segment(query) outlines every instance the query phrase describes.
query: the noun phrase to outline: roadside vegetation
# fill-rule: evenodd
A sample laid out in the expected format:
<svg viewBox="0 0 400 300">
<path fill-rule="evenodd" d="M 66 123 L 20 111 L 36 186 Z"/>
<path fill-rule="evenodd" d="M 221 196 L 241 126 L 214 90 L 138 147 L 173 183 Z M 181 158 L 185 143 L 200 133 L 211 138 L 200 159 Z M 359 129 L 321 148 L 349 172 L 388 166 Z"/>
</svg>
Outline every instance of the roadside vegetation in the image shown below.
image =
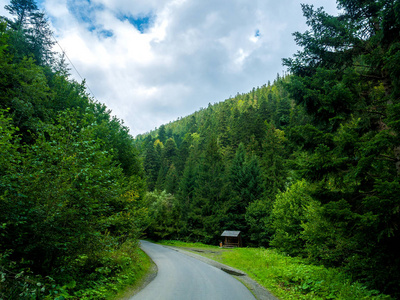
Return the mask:
<svg viewBox="0 0 400 300">
<path fill-rule="evenodd" d="M 394 299 L 387 295 L 380 294 L 379 291 L 366 289 L 366 286 L 352 280 L 351 276 L 337 269 L 313 265 L 303 259 L 296 257 L 291 257 L 283 254 L 274 249 L 254 248 L 238 248 L 230 249 L 207 245 L 200 243 L 187 243 L 179 241 L 167 240 L 158 243 L 169 246 L 180 247 L 185 249 L 243 271 L 251 278 L 267 289 L 281 300 L 294 299 L 386 299 Z"/>
<path fill-rule="evenodd" d="M 148 256 L 148 255 L 141 250 L 134 247 L 129 249 L 132 253 L 131 258 L 133 260 L 125 262 L 125 266 L 117 277 L 112 279 L 110 283 L 107 287 L 103 287 L 105 299 L 110 300 L 128 299 L 136 293 L 141 287 L 144 281 L 151 271 L 152 264 L 154 264 Z M 121 265 L 124 266 L 123 262 Z"/>
<path fill-rule="evenodd" d="M 58 295 L 47 298 L 60 300 L 65 299 L 99 299 L 112 300 L 125 299 L 133 293 L 141 282 L 143 278 L 147 276 L 149 272 L 152 263 L 149 257 L 135 245 L 131 243 L 126 243 L 119 249 L 102 258 L 103 266 L 96 269 L 96 274 L 94 278 L 93 273 L 87 278 L 83 278 L 83 284 L 80 284 L 78 289 L 73 289 L 78 286 L 74 283 L 60 288 Z"/>
</svg>

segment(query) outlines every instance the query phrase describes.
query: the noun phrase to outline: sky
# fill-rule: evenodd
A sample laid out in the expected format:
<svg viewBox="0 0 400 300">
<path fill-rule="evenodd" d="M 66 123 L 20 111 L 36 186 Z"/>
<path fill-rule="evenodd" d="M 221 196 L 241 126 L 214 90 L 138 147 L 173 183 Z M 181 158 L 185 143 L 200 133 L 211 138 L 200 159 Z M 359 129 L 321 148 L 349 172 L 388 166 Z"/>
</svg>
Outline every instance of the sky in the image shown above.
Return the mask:
<svg viewBox="0 0 400 300">
<path fill-rule="evenodd" d="M 291 34 L 296 31 L 303 32 L 307 29 L 300 3 L 312 4 L 316 7 L 324 7 L 328 13 L 337 14 L 336 4 L 333 0 L 129 0 L 39 0 L 38 6 L 46 11 L 54 34 L 62 50 L 56 44 L 55 51 L 64 51 L 78 71 L 71 69 L 71 78 L 81 82 L 83 77 L 95 98 L 112 110 L 112 114 L 123 120 L 133 136 L 148 132 L 162 125 L 188 115 L 211 104 L 222 101 L 239 93 L 245 93 L 274 79 L 285 70 L 282 64 L 282 58 L 291 57 L 298 49 Z M 10 1 L 0 0 L 0 15 L 7 15 L 4 7 Z"/>
</svg>

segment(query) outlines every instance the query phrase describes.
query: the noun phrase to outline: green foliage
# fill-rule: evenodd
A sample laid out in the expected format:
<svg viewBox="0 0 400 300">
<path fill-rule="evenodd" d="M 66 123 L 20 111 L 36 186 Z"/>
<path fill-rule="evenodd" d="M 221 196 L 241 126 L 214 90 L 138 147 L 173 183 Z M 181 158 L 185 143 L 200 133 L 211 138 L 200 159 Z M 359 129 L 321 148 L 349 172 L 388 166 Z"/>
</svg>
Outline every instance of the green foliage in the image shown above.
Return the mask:
<svg viewBox="0 0 400 300">
<path fill-rule="evenodd" d="M 250 241 L 249 244 L 265 246 L 269 245 L 269 243 L 274 232 L 272 226 L 270 217 L 272 208 L 271 201 L 268 199 L 261 199 L 253 202 L 249 204 L 246 210 L 245 217 L 246 223 L 248 226 L 248 231 L 247 235 Z"/>
<path fill-rule="evenodd" d="M 306 181 L 300 181 L 295 183 L 284 192 L 278 194 L 274 203 L 271 214 L 272 224 L 275 233 L 270 244 L 290 255 L 299 255 L 303 253 L 304 242 L 301 237 L 302 227 L 302 223 L 306 222 L 305 211 L 309 205 L 314 205 L 315 199 L 314 201 L 310 195 L 310 189 Z"/>
<path fill-rule="evenodd" d="M 160 192 L 156 190 L 153 192 L 149 192 L 146 194 L 145 201 L 147 205 L 148 209 L 148 218 L 149 216 L 147 231 L 147 236 L 153 240 L 166 239 L 173 237 L 175 237 L 179 228 L 179 223 L 178 219 L 179 213 L 179 207 L 177 202 L 174 196 L 170 194 L 165 191 Z"/>
<path fill-rule="evenodd" d="M 40 274 L 37 280 L 40 284 L 42 276 L 49 274 L 56 282 L 74 278 L 79 266 L 82 271 L 90 270 L 106 249 L 116 249 L 129 238 L 134 237 L 143 226 L 145 211 L 141 210 L 135 194 L 129 189 L 133 186 L 123 175 L 122 170 L 113 163 L 111 155 L 101 149 L 101 143 L 94 139 L 93 126 L 85 124 L 85 118 L 78 121 L 76 113 L 66 111 L 57 118 L 55 124 L 43 124 L 43 130 L 36 136 L 34 145 L 19 146 L 16 153 L 18 140 L 10 142 L 15 129 L 9 124 L 11 119 L 1 116 L 2 127 L 1 140 L 9 143 L 8 149 L 2 147 L 1 157 L 8 155 L 13 156 L 3 168 L 0 185 L 1 189 L 1 210 L 10 212 L 1 217 L 2 230 L 0 247 L 1 253 L 9 253 L 5 258 L 9 265 L 18 270 L 30 270 L 35 274 Z M 73 264 L 78 257 L 87 257 L 86 262 L 82 266 Z M 15 290 L 23 288 L 31 275 L 24 275 L 23 284 Z M 10 275 L 6 280 L 12 280 Z"/>
<path fill-rule="evenodd" d="M 34 0 L 11 0 L 10 5 L 6 5 L 5 8 L 15 19 L 5 19 L 11 29 L 10 34 L 11 43 L 10 47 L 15 59 L 20 60 L 31 55 L 39 65 L 45 65 L 50 66 L 54 61 L 54 54 L 52 51 L 52 47 L 55 43 L 52 38 L 52 33 L 48 22 L 44 13 L 39 11 L 39 10 Z"/>
<path fill-rule="evenodd" d="M 161 158 L 158 152 L 155 148 L 153 144 L 149 142 L 145 150 L 144 157 L 144 161 L 143 165 L 146 173 L 147 183 L 149 189 L 152 190 L 155 188 L 155 184 L 156 184 L 159 171 L 160 170 Z"/>
<path fill-rule="evenodd" d="M 196 184 L 194 188 L 192 201 L 189 203 L 188 224 L 188 229 L 192 234 L 196 241 L 209 242 L 216 242 L 220 234 L 220 223 L 223 217 L 223 206 L 226 201 L 226 194 L 224 178 L 225 172 L 225 167 L 222 161 L 222 157 L 219 153 L 218 145 L 215 139 L 211 139 L 207 145 L 205 151 L 200 159 L 200 166 L 196 178 Z"/>
<path fill-rule="evenodd" d="M 304 5 L 303 11 L 311 30 L 304 33 L 295 33 L 296 42 L 305 48 L 292 58 L 283 60 L 294 75 L 287 87 L 297 104 L 302 106 L 313 119 L 313 124 L 299 127 L 292 135 L 303 147 L 301 152 L 296 153 L 295 168 L 316 187 L 312 195 L 321 204 L 309 206 L 305 214 L 307 218 L 303 225 L 303 237 L 306 241 L 305 250 L 311 258 L 327 265 L 339 265 L 347 269 L 356 277 L 366 281 L 371 286 L 399 296 L 398 282 L 400 273 L 400 262 L 397 256 L 398 250 L 395 242 L 399 235 L 399 229 L 394 220 L 399 217 L 398 200 L 393 195 L 398 195 L 399 174 L 397 150 L 399 146 L 397 127 L 398 112 L 398 80 L 393 77 L 399 70 L 392 63 L 398 60 L 398 54 L 392 51 L 398 48 L 399 20 L 396 16 L 399 8 L 397 1 L 338 1 L 339 7 L 343 9 L 341 16 L 330 16 L 321 9 L 314 10 L 312 6 Z"/>
<path fill-rule="evenodd" d="M 262 176 L 264 177 L 264 197 L 273 200 L 276 194 L 284 189 L 288 179 L 287 168 L 285 165 L 284 160 L 286 156 L 285 146 L 287 146 L 287 141 L 284 135 L 285 133 L 279 129 L 275 129 L 273 125 L 267 124 L 265 140 L 262 146 L 263 153 L 261 161 L 263 168 Z"/>
<path fill-rule="evenodd" d="M 243 143 L 241 143 L 238 148 L 235 156 L 231 164 L 229 181 L 231 192 L 231 197 L 227 202 L 228 207 L 226 212 L 227 216 L 224 226 L 227 228 L 234 228 L 244 232 L 244 236 L 247 236 L 249 226 L 246 221 L 245 216 L 246 210 L 250 204 L 261 198 L 263 190 L 262 191 L 263 183 L 261 177 L 261 170 L 258 163 L 258 159 L 254 156 L 248 157 Z"/>
<path fill-rule="evenodd" d="M 354 216 L 347 202 L 343 200 L 335 202 L 331 202 L 323 206 L 315 201 L 306 206 L 304 214 L 305 218 L 302 227 L 301 237 L 305 243 L 305 251 L 309 257 L 317 262 L 322 262 L 326 265 L 335 267 L 339 266 L 346 260 L 350 253 L 356 254 L 357 250 L 357 243 L 355 239 L 351 238 L 348 234 L 353 224 L 351 221 Z M 370 217 L 368 222 L 373 221 Z"/>
<path fill-rule="evenodd" d="M 0 24 L 0 150 L 0 210 L 8 213 L 0 215 L 0 299 L 65 299 L 70 298 L 89 299 L 104 299 L 110 287 L 113 291 L 124 283 L 132 282 L 136 275 L 124 273 L 129 271 L 140 273 L 137 239 L 147 224 L 147 211 L 142 204 L 145 185 L 140 158 L 128 130 L 119 119 L 110 117 L 110 113 L 104 105 L 92 101 L 85 91 L 84 85 L 69 80 L 63 66 L 53 65 L 50 41 L 51 36 L 43 13 L 39 13 L 33 1 L 12 1 L 7 8 L 16 18 Z"/>
<path fill-rule="evenodd" d="M 288 175 L 284 161 L 288 156 L 285 148 L 289 145 L 282 129 L 292 125 L 293 102 L 289 99 L 282 83 L 287 78 L 279 78 L 273 86 L 262 86 L 247 94 L 238 95 L 223 102 L 211 105 L 187 117 L 163 126 L 147 135 L 136 137 L 136 143 L 141 147 L 149 191 L 158 190 L 173 194 L 179 206 L 179 228 L 174 234 L 187 240 L 217 242 L 222 230 L 242 230 L 245 238 L 245 242 L 266 245 L 271 235 L 270 229 L 266 230 L 254 218 L 262 214 L 252 209 L 246 219 L 247 208 L 260 199 L 253 207 L 268 207 L 264 212 L 263 218 L 268 221 L 274 195 L 285 187 Z M 149 236 L 153 234 L 147 229 Z"/>
</svg>

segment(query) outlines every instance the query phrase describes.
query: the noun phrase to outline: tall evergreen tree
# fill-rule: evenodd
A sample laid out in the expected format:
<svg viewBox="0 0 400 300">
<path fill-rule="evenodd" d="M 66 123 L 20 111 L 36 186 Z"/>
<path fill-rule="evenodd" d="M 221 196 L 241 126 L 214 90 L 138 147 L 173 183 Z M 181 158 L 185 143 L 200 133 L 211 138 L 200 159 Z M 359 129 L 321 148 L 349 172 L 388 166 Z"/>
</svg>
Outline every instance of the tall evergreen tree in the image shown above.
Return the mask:
<svg viewBox="0 0 400 300">
<path fill-rule="evenodd" d="M 196 160 L 194 152 L 191 152 L 190 156 L 186 162 L 185 167 L 183 174 L 179 183 L 179 189 L 177 197 L 179 202 L 181 214 L 181 219 L 187 227 L 189 214 L 192 205 L 195 190 L 197 177 L 198 163 Z"/>
<path fill-rule="evenodd" d="M 150 141 L 147 145 L 146 149 L 145 149 L 143 166 L 145 171 L 147 175 L 147 182 L 149 190 L 154 190 L 159 172 L 161 163 L 161 158 L 159 154 L 156 150 L 154 145 L 155 144 Z"/>
<path fill-rule="evenodd" d="M 17 59 L 21 59 L 26 56 L 31 56 L 36 60 L 38 64 L 51 66 L 54 61 L 54 55 L 52 48 L 55 43 L 52 38 L 52 33 L 44 12 L 40 12 L 34 0 L 11 0 L 10 5 L 6 5 L 5 8 L 15 19 L 7 19 L 8 24 L 13 30 L 11 35 L 12 43 L 12 48 Z"/>
<path fill-rule="evenodd" d="M 164 144 L 166 142 L 167 138 L 166 130 L 165 125 L 161 125 L 159 129 L 158 130 L 158 139 Z"/>
<path fill-rule="evenodd" d="M 189 215 L 189 222 L 190 228 L 193 234 L 205 242 L 217 242 L 216 240 L 220 234 L 220 221 L 223 214 L 223 204 L 226 200 L 224 176 L 224 167 L 216 139 L 212 138 L 208 143 L 205 151 L 201 160 L 201 164 L 198 172 L 194 194 Z"/>
<path fill-rule="evenodd" d="M 393 120 L 400 119 L 399 88 L 399 70 L 398 41 L 400 32 L 399 1 L 386 1 L 338 0 L 338 6 L 344 11 L 338 16 L 330 16 L 321 9 L 314 10 L 312 6 L 303 5 L 303 11 L 311 30 L 304 33 L 295 33 L 296 43 L 305 48 L 292 58 L 283 60 L 294 75 L 288 87 L 292 96 L 298 104 L 303 106 L 312 118 L 315 125 L 313 131 L 318 133 L 319 142 L 311 147 L 307 157 L 299 156 L 298 165 L 309 180 L 318 183 L 314 196 L 323 206 L 313 220 L 322 220 L 307 237 L 307 244 L 311 246 L 310 253 L 327 264 L 343 265 L 371 285 L 386 292 L 400 294 L 398 283 L 400 279 L 400 260 L 397 254 L 399 249 L 395 242 L 400 236 L 398 221 L 400 217 L 399 202 L 392 197 L 399 194 L 398 150 L 400 143 L 398 136 L 398 121 Z M 336 243 L 332 243 L 331 236 L 336 238 Z M 343 243 L 350 246 L 342 248 Z"/>
<path fill-rule="evenodd" d="M 33 0 L 11 0 L 10 5 L 6 5 L 5 8 L 11 15 L 15 16 L 14 20 L 10 22 L 13 25 L 14 29 L 21 29 L 25 27 L 30 24 L 30 19 L 34 13 L 38 11 L 38 8 L 35 1 Z"/>
<path fill-rule="evenodd" d="M 263 144 L 263 155 L 261 161 L 262 161 L 264 182 L 264 197 L 272 201 L 275 197 L 278 192 L 284 190 L 287 178 L 287 171 L 284 163 L 285 155 L 285 141 L 284 132 L 280 130 L 275 128 L 273 125 L 267 124 L 266 138 Z"/>
<path fill-rule="evenodd" d="M 248 229 L 245 219 L 246 210 L 250 203 L 261 198 L 262 194 L 262 186 L 261 171 L 259 166 L 257 157 L 254 156 L 248 157 L 243 143 L 240 143 L 230 169 L 230 175 L 229 179 L 232 190 L 231 196 L 227 203 L 227 216 L 225 226 L 242 231 L 246 233 Z"/>
</svg>

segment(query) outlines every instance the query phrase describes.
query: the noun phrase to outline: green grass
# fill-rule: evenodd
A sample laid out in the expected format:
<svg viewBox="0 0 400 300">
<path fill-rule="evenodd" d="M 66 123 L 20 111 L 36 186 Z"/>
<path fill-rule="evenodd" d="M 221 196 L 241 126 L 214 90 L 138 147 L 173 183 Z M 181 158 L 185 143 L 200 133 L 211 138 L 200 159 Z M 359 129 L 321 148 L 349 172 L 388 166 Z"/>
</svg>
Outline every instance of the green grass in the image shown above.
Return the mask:
<svg viewBox="0 0 400 300">
<path fill-rule="evenodd" d="M 166 240 L 162 241 L 159 241 L 157 242 L 158 244 L 171 246 L 177 247 L 196 248 L 215 249 L 221 249 L 217 246 L 212 246 L 197 242 L 193 243 L 194 242 L 185 242 L 173 240 Z"/>
<path fill-rule="evenodd" d="M 249 276 L 263 286 L 280 299 L 380 299 L 391 299 L 391 297 L 381 294 L 377 291 L 369 290 L 360 283 L 352 281 L 350 276 L 336 269 L 328 268 L 309 264 L 304 260 L 283 255 L 272 249 L 252 248 L 221 249 L 216 246 L 209 246 L 198 243 L 186 243 L 174 241 L 163 241 L 162 244 L 178 247 L 182 247 L 192 250 L 200 249 L 202 251 L 196 253 L 207 257 L 246 272 Z"/>
</svg>

